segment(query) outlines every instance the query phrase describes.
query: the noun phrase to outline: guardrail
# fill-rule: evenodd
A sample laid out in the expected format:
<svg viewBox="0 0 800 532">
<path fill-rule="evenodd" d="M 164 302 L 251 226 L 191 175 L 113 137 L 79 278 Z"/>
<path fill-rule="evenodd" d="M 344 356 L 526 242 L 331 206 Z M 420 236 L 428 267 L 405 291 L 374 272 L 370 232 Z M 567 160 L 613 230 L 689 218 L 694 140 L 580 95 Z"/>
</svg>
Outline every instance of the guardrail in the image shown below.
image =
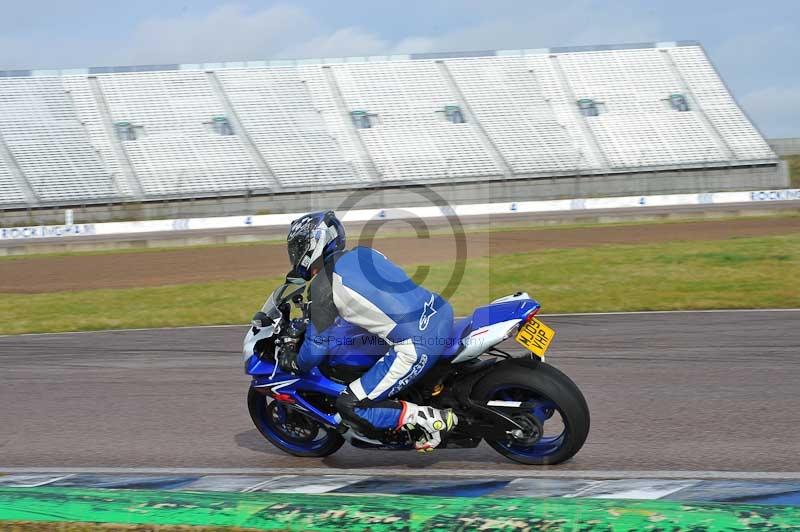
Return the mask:
<svg viewBox="0 0 800 532">
<path fill-rule="evenodd" d="M 367 221 L 372 219 L 439 218 L 455 215 L 461 217 L 481 215 L 613 209 L 765 202 L 800 200 L 800 189 L 782 189 L 778 190 L 703 193 L 595 198 L 581 198 L 554 200 L 473 204 L 420 207 L 398 207 L 383 209 L 369 209 L 351 210 L 341 215 L 344 222 Z M 70 237 L 118 235 L 160 232 L 278 226 L 285 226 L 304 213 L 286 213 L 284 214 L 155 220 L 128 222 L 118 222 L 0 228 L 0 240 L 25 240 Z"/>
</svg>

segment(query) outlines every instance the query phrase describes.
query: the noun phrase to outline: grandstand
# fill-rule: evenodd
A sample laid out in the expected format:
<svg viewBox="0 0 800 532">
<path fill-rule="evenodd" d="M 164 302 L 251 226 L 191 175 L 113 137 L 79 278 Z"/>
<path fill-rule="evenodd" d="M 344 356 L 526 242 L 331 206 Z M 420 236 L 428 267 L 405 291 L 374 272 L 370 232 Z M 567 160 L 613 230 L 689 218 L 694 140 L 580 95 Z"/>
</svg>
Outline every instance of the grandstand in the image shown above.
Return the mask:
<svg viewBox="0 0 800 532">
<path fill-rule="evenodd" d="M 452 198 L 554 198 L 586 193 L 605 195 L 784 187 L 787 183 L 785 170 L 767 143 L 738 106 L 699 44 L 691 41 L 632 45 L 305 60 L 94 68 L 63 71 L 0 71 L 0 208 L 7 212 L 68 206 L 144 204 L 189 199 L 261 198 L 259 206 L 278 212 L 310 192 L 372 188 L 400 190 L 422 184 L 441 187 Z"/>
</svg>

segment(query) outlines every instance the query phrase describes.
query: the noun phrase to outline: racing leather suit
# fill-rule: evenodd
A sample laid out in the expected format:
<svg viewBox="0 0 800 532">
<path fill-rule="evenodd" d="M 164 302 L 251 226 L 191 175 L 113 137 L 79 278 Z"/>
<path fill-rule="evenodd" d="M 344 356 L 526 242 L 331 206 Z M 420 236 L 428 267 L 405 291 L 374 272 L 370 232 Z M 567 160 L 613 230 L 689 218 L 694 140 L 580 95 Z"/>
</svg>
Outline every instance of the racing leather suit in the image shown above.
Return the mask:
<svg viewBox="0 0 800 532">
<path fill-rule="evenodd" d="M 389 399 L 419 378 L 434 365 L 445 346 L 441 339 L 449 337 L 453 320 L 452 307 L 442 297 L 415 284 L 404 271 L 375 249 L 359 247 L 349 251 L 336 253 L 325 262 L 323 268 L 310 283 L 308 294 L 310 324 L 297 357 L 299 369 L 304 372 L 320 364 L 326 355 L 334 355 L 343 338 L 367 332 L 383 341 L 383 356 L 365 373 L 349 385 L 349 393 L 343 394 L 337 402 L 337 408 L 344 419 L 363 430 L 382 430 L 399 428 L 405 403 Z M 375 343 L 370 342 L 368 351 L 375 351 Z"/>
</svg>

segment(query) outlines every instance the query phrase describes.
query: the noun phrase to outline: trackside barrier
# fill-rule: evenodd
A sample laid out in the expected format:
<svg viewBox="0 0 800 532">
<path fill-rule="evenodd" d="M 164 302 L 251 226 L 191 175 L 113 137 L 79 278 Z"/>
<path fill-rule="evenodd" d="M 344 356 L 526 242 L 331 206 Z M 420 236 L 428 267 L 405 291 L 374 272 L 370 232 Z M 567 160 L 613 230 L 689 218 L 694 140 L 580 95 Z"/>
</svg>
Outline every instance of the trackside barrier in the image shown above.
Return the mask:
<svg viewBox="0 0 800 532">
<path fill-rule="evenodd" d="M 372 219 L 431 218 L 440 218 L 454 214 L 460 217 L 497 214 L 534 213 L 604 209 L 635 208 L 736 203 L 768 202 L 800 200 L 800 189 L 775 190 L 616 197 L 494 203 L 455 205 L 442 207 L 438 206 L 350 210 L 342 216 L 344 222 L 365 221 Z M 285 226 L 305 212 L 265 215 L 137 221 L 88 224 L 0 228 L 0 240 L 21 240 L 98 235 L 118 235 L 144 233 L 272 226 Z"/>
<path fill-rule="evenodd" d="M 437 497 L 433 496 L 362 496 L 283 494 L 116 490 L 41 487 L 37 488 L 0 488 L 0 529 L 12 522 L 92 522 L 165 527 L 183 525 L 271 530 L 361 531 L 438 530 L 655 530 L 729 531 L 734 530 L 797 530 L 800 525 L 800 508 L 766 505 L 680 503 L 672 501 L 625 501 L 606 499 L 550 499 Z"/>
</svg>

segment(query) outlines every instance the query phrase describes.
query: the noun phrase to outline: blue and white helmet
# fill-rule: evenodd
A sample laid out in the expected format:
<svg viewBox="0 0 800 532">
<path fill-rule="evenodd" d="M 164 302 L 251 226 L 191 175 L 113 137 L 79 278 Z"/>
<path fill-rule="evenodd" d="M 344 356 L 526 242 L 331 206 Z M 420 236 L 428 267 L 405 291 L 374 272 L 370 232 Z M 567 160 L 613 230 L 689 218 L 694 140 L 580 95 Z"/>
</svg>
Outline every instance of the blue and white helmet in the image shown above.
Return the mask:
<svg viewBox="0 0 800 532">
<path fill-rule="evenodd" d="M 335 252 L 344 249 L 346 241 L 344 227 L 336 217 L 333 211 L 321 211 L 305 215 L 291 223 L 287 239 L 288 254 L 292 268 L 290 276 L 304 278 L 307 282 L 320 270 L 324 261 Z"/>
</svg>

